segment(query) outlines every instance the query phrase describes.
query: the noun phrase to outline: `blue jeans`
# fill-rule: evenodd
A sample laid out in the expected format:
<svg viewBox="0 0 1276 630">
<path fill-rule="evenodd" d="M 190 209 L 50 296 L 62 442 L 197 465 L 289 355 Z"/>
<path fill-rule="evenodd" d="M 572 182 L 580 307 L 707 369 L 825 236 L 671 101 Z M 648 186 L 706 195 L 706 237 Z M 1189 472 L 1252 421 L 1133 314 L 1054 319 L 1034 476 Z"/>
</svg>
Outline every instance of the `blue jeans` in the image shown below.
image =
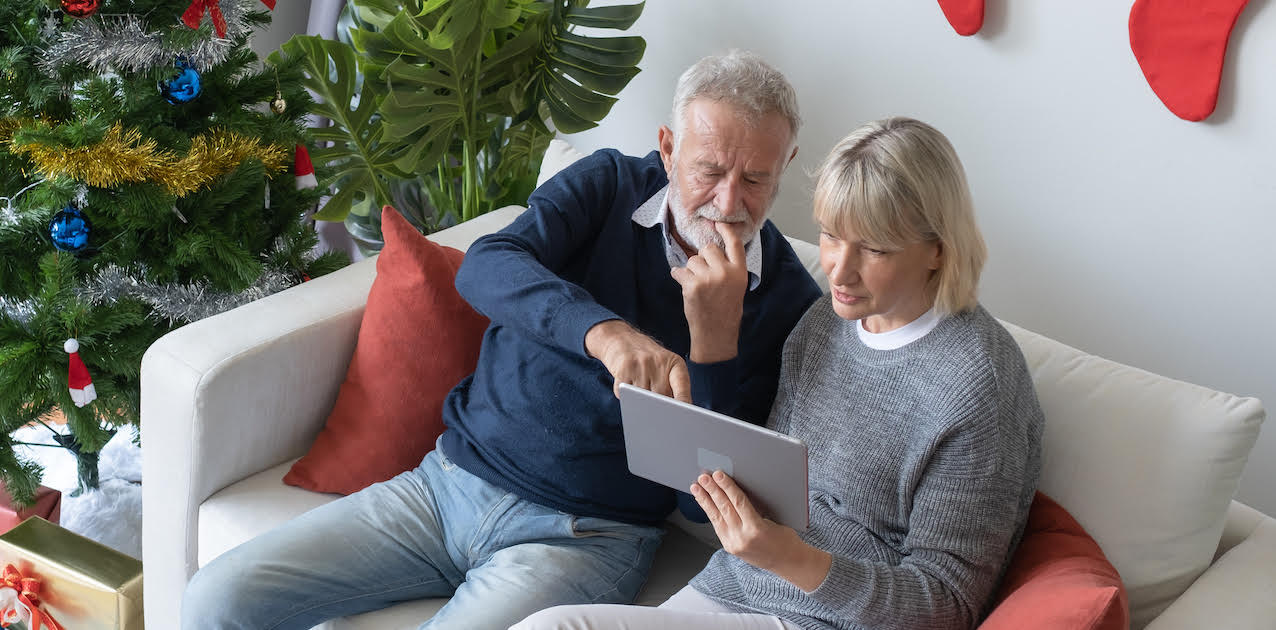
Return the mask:
<svg viewBox="0 0 1276 630">
<path fill-rule="evenodd" d="M 555 605 L 583 603 L 629 603 L 642 587 L 662 534 L 661 528 L 625 524 L 605 519 L 574 516 L 518 498 L 460 469 L 437 448 L 415 469 L 313 510 L 218 557 L 196 573 L 188 585 L 182 603 L 182 629 L 307 629 L 328 619 L 385 608 L 399 602 L 430 597 L 453 597 L 422 629 L 504 629 L 538 610 Z"/>
</svg>

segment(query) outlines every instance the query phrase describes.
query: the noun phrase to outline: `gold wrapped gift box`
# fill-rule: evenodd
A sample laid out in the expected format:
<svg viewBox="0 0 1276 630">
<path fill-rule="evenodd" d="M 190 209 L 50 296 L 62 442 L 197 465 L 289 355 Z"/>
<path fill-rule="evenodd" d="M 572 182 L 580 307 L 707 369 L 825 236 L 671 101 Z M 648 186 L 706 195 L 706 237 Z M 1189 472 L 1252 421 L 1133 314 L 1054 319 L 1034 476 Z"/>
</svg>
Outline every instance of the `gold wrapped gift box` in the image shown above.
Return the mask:
<svg viewBox="0 0 1276 630">
<path fill-rule="evenodd" d="M 29 592 L 38 594 L 39 608 L 66 630 L 143 630 L 142 585 L 142 563 L 138 560 L 37 517 L 32 517 L 0 536 L 0 571 L 12 564 L 23 577 L 40 581 Z M 7 581 L 0 581 L 0 588 L 9 588 Z"/>
</svg>

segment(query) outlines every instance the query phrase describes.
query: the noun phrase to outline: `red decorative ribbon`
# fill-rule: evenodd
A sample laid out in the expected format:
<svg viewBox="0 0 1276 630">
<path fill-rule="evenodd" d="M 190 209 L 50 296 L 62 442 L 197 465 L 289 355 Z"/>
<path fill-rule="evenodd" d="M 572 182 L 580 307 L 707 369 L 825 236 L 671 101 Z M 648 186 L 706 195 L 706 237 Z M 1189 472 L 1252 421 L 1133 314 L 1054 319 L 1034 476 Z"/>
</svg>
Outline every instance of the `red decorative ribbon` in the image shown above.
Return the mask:
<svg viewBox="0 0 1276 630">
<path fill-rule="evenodd" d="M 182 16 L 183 22 L 192 29 L 198 29 L 205 12 L 210 14 L 218 37 L 225 39 L 227 24 L 219 4 L 219 0 L 193 0 Z M 276 0 L 260 0 L 271 10 L 275 9 Z"/>
<path fill-rule="evenodd" d="M 40 579 L 24 576 L 14 565 L 10 564 L 4 568 L 0 584 L 0 588 L 11 588 L 18 594 L 18 601 L 27 608 L 30 615 L 30 630 L 40 630 L 43 626 L 53 630 L 65 630 L 62 625 L 40 608 L 39 592 L 42 585 Z"/>
</svg>

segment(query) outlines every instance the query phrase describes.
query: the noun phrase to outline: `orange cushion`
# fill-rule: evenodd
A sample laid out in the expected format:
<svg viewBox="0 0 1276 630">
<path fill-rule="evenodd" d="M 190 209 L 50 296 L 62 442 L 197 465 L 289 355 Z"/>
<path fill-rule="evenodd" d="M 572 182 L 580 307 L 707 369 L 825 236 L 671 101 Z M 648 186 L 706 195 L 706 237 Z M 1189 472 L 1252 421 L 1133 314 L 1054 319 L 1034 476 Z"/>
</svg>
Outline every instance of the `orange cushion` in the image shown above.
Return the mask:
<svg viewBox="0 0 1276 630">
<path fill-rule="evenodd" d="M 283 482 L 315 491 L 348 494 L 416 467 L 431 449 L 444 428 L 441 416 L 442 401 L 453 387 L 475 369 L 481 338 L 489 322 L 458 295 L 453 283 L 464 252 L 430 242 L 388 205 L 381 216 L 385 244 L 377 261 L 377 275 L 370 290 L 354 353 L 334 407 L 309 452 L 291 467 Z"/>
<path fill-rule="evenodd" d="M 980 627 L 982 630 L 1001 629 L 1077 630 L 1084 629 L 1115 630 L 1129 628 L 1129 613 L 1126 591 L 1118 573 L 1096 543 L 1064 508 L 1039 491 L 1033 501 L 1023 538 L 1011 561 L 995 599 L 996 605 Z"/>
</svg>

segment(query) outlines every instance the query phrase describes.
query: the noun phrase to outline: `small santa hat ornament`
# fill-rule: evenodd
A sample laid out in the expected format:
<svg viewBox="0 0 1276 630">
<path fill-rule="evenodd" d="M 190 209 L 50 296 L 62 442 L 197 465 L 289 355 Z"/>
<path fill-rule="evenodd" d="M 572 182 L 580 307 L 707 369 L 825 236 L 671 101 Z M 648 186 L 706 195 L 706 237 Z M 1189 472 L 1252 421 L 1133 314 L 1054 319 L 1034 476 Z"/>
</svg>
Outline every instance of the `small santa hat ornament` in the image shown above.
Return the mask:
<svg viewBox="0 0 1276 630">
<path fill-rule="evenodd" d="M 296 189 L 302 189 L 313 188 L 317 187 L 317 181 L 312 163 L 307 150 L 303 145 L 298 144 L 296 148 L 294 171 L 296 178 Z"/>
<path fill-rule="evenodd" d="M 76 338 L 69 338 L 64 344 L 64 350 L 69 354 L 68 385 L 73 402 L 78 407 L 83 407 L 97 398 L 96 392 L 87 368 L 78 354 L 79 344 Z"/>
</svg>

